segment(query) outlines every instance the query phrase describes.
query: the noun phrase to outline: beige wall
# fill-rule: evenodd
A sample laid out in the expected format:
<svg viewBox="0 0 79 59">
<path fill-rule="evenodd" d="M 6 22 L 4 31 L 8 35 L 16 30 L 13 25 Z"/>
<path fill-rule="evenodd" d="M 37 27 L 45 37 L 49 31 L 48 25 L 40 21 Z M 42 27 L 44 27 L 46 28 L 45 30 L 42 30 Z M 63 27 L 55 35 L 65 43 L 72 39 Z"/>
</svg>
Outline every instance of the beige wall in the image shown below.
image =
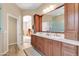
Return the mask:
<svg viewBox="0 0 79 59">
<path fill-rule="evenodd" d="M 50 6 L 50 5 L 54 5 L 55 8 L 59 6 L 59 5 L 63 5 L 62 4 L 58 4 L 54 3 L 56 4 L 52 3 L 43 3 L 39 8 L 32 10 L 23 10 L 22 14 L 24 15 L 22 16 L 28 15 L 32 16 L 32 19 L 34 20 L 33 16 L 35 14 L 37 14 L 42 15 L 43 13 L 43 9 L 44 9 Z M 32 25 L 34 22 L 34 21 L 33 22 L 32 20 Z M 47 16 L 47 18 L 48 18 L 48 17 Z"/>
<path fill-rule="evenodd" d="M 35 11 L 31 10 L 23 10 L 22 14 L 23 12 L 23 16 L 28 15 L 34 15 L 35 13 Z"/>
<path fill-rule="evenodd" d="M 3 51 L 3 32 L 0 32 L 0 55 L 2 55 Z"/>
<path fill-rule="evenodd" d="M 23 10 L 22 15 L 23 13 L 23 17 L 24 16 L 30 15 L 32 18 L 32 24 L 34 24 L 34 20 L 33 22 L 34 18 L 35 17 L 33 17 L 35 13 L 35 11 L 31 10 Z"/>
<path fill-rule="evenodd" d="M 3 45 L 0 44 L 0 53 L 2 53 L 6 52 L 7 48 L 7 13 L 9 13 L 17 17 L 20 17 L 21 21 L 21 29 L 22 27 L 21 31 L 23 29 L 22 22 L 22 18 L 23 20 L 22 16 L 29 15 L 33 16 L 35 14 L 40 14 L 41 15 L 42 14 L 42 10 L 47 7 L 50 7 L 48 6 L 53 4 L 46 4 L 42 6 L 41 6 L 35 10 L 31 11 L 32 10 L 25 10 L 27 11 L 23 10 L 22 10 L 16 6 L 16 4 L 9 3 L 11 4 L 7 3 L 9 4 L 5 3 L 3 4 L 2 5 L 2 10 L 3 14 L 2 19 L 3 17 L 3 22 L 4 26 L 3 24 L 4 29 L 2 33 L 0 33 L 0 43 L 3 43 L 1 44 Z M 34 19 L 34 18 L 33 17 L 33 19 Z M 22 31 L 22 33 L 23 33 L 23 32 Z M 1 48 L 2 48 L 2 49 L 1 50 Z"/>
<path fill-rule="evenodd" d="M 1 45 L 3 50 L 0 50 L 0 53 L 3 53 L 7 51 L 7 13 L 9 13 L 17 17 L 20 17 L 21 19 L 20 21 L 22 21 L 22 16 L 22 12 L 20 8 L 18 8 L 15 4 L 9 3 L 11 4 L 4 3 L 3 5 L 2 3 L 2 7 L 3 17 L 3 32 L 0 36 L 0 38 L 2 41 L 2 45 Z M 22 27 L 22 26 L 21 25 L 21 27 Z M 0 49 L 1 49 L 1 48 L 0 47 Z"/>
</svg>

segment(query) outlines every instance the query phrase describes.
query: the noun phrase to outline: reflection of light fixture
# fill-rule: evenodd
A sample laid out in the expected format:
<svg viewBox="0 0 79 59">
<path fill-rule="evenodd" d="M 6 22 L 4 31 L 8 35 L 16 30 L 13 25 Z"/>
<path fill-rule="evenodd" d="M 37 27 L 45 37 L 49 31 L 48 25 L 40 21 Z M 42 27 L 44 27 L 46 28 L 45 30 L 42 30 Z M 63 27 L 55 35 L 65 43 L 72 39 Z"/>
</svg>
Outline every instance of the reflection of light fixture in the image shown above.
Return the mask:
<svg viewBox="0 0 79 59">
<path fill-rule="evenodd" d="M 23 22 L 30 22 L 32 18 L 30 15 L 27 15 L 23 17 Z"/>
<path fill-rule="evenodd" d="M 54 5 L 50 5 L 49 7 L 43 10 L 43 12 L 44 14 L 52 10 L 54 10 Z"/>
</svg>

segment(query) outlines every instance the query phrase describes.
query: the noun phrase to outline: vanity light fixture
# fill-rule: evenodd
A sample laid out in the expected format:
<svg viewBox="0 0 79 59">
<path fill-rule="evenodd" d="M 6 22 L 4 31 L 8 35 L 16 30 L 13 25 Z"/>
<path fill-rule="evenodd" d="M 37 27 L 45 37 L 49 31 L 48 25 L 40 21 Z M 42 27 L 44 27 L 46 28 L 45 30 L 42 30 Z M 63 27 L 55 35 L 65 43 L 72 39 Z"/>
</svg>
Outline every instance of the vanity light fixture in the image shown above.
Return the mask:
<svg viewBox="0 0 79 59">
<path fill-rule="evenodd" d="M 53 11 L 55 7 L 53 6 L 55 5 L 50 5 L 49 7 L 44 9 L 43 12 L 44 14 L 50 12 L 52 9 Z"/>
</svg>

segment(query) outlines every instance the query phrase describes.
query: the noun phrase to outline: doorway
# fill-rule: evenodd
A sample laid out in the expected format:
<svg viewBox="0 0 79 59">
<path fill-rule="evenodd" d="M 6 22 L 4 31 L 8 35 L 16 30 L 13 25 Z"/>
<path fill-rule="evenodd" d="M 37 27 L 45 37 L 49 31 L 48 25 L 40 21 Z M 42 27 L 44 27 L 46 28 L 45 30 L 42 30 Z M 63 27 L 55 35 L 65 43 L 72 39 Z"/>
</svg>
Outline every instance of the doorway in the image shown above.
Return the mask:
<svg viewBox="0 0 79 59">
<path fill-rule="evenodd" d="M 32 29 L 32 16 L 28 15 L 27 15 L 23 17 L 23 43 L 27 43 L 30 44 L 31 43 L 31 39 Z"/>
<path fill-rule="evenodd" d="M 9 46 L 12 45 L 17 44 L 18 48 L 21 48 L 21 43 L 23 42 L 21 36 L 22 38 L 21 29 L 21 21 L 20 17 L 21 16 L 17 17 L 13 15 L 8 13 L 7 16 L 7 52 L 9 50 Z"/>
<path fill-rule="evenodd" d="M 17 42 L 17 19 L 14 18 L 9 16 L 9 18 L 8 25 L 9 23 L 8 28 L 8 44 L 11 45 L 18 43 Z"/>
</svg>

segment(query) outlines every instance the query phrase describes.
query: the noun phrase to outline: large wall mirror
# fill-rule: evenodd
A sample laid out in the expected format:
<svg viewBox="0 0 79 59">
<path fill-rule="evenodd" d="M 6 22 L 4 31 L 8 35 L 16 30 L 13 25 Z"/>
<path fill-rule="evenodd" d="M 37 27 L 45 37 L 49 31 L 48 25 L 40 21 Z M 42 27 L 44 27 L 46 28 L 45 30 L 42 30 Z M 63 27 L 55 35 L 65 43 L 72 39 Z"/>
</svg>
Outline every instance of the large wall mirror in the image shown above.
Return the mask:
<svg viewBox="0 0 79 59">
<path fill-rule="evenodd" d="M 64 5 L 63 5 L 61 6 L 60 6 L 54 10 L 53 9 L 50 13 L 49 11 L 48 13 L 43 15 L 42 20 L 42 31 L 49 32 L 64 32 Z"/>
<path fill-rule="evenodd" d="M 0 33 L 2 30 L 2 16 L 1 7 L 1 3 L 0 5 Z"/>
</svg>

